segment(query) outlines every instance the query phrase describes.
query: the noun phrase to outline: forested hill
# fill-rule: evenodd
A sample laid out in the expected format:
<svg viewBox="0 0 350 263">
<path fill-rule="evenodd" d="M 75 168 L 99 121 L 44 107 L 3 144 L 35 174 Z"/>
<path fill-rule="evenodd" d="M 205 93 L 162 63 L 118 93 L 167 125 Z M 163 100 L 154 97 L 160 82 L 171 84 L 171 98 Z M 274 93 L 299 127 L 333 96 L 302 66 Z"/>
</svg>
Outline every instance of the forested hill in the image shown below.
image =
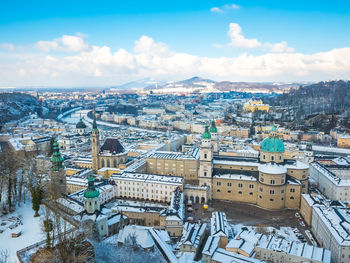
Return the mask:
<svg viewBox="0 0 350 263">
<path fill-rule="evenodd" d="M 265 99 L 266 102 L 274 106 L 286 106 L 294 109 L 294 116 L 298 118 L 316 114 L 341 114 L 350 115 L 350 81 L 339 81 L 321 82 L 307 86 L 301 87 L 300 88 L 270 99 Z"/>
<path fill-rule="evenodd" d="M 0 93 L 0 124 L 5 123 L 12 120 L 17 120 L 25 116 L 29 115 L 30 112 L 36 112 L 40 113 L 42 108 L 36 98 L 30 95 L 21 93 Z"/>
</svg>

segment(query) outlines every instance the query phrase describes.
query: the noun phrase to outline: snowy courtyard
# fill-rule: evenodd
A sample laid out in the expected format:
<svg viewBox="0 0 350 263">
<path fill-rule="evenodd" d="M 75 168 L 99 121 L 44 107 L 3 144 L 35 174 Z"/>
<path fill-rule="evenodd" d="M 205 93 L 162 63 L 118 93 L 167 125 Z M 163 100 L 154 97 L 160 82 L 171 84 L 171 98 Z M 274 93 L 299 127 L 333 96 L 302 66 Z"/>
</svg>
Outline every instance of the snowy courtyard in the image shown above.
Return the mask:
<svg viewBox="0 0 350 263">
<path fill-rule="evenodd" d="M 15 212 L 0 217 L 0 237 L 0 249 L 9 251 L 10 257 L 11 262 L 19 262 L 16 255 L 16 251 L 17 251 L 35 243 L 44 240 L 45 236 L 42 232 L 41 227 L 41 217 L 33 217 L 34 213 L 31 207 L 32 205 L 30 201 L 25 204 L 21 204 L 21 207 L 18 207 Z M 18 233 L 21 232 L 20 237 L 12 237 L 12 233 Z M 40 210 L 38 214 L 43 214 Z"/>
</svg>

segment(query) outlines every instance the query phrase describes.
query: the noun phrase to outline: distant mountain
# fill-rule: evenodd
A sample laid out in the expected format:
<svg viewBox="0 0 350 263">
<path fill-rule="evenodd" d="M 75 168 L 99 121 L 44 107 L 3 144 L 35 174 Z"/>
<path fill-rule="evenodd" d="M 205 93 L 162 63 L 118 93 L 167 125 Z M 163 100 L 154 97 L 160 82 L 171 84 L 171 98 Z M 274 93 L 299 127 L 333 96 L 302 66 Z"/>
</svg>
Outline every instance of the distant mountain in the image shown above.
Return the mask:
<svg viewBox="0 0 350 263">
<path fill-rule="evenodd" d="M 22 93 L 0 93 L 0 123 L 4 123 L 8 122 L 12 120 L 17 120 L 25 116 L 29 115 L 30 112 L 35 113 L 33 112 L 41 113 L 42 108 L 36 98 L 30 95 Z"/>
<path fill-rule="evenodd" d="M 196 76 L 194 77 L 193 77 L 189 79 L 184 80 L 176 82 L 175 84 L 193 85 L 201 85 L 201 83 L 210 83 L 214 84 L 217 82 L 209 79 L 204 79 L 200 77 Z"/>
<path fill-rule="evenodd" d="M 166 82 L 160 82 L 150 78 L 144 78 L 142 79 L 126 83 L 118 86 L 112 87 L 112 89 L 142 89 L 148 86 L 153 86 L 162 85 Z"/>
</svg>

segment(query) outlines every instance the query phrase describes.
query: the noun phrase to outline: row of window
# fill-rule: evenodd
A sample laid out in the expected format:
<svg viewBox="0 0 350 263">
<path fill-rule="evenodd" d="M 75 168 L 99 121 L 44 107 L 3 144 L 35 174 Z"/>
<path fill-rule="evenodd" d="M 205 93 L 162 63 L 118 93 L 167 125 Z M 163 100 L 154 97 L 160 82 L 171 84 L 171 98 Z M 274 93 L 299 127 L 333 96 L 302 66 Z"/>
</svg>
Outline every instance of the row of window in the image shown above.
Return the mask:
<svg viewBox="0 0 350 263">
<path fill-rule="evenodd" d="M 238 183 L 238 188 L 243 188 L 243 184 L 242 183 Z M 232 182 L 228 182 L 227 185 L 228 187 L 232 187 Z M 254 188 L 254 184 L 249 184 L 249 188 L 252 189 Z M 221 186 L 222 184 L 222 182 L 218 181 L 217 184 L 217 186 Z"/>
<path fill-rule="evenodd" d="M 242 191 L 238 191 L 238 194 L 241 195 L 244 193 Z M 231 190 L 227 190 L 227 193 L 232 193 L 232 191 Z M 250 191 L 249 195 L 253 195 L 255 193 L 251 192 Z M 221 190 L 219 189 L 217 189 L 217 192 L 221 192 Z"/>
<path fill-rule="evenodd" d="M 271 198 L 268 200 L 272 202 L 275 200 L 272 198 Z M 296 199 L 292 196 L 289 198 L 292 200 Z M 263 196 L 259 195 L 259 199 L 262 199 L 262 197 Z M 281 199 L 282 200 L 284 200 L 283 196 Z"/>
</svg>

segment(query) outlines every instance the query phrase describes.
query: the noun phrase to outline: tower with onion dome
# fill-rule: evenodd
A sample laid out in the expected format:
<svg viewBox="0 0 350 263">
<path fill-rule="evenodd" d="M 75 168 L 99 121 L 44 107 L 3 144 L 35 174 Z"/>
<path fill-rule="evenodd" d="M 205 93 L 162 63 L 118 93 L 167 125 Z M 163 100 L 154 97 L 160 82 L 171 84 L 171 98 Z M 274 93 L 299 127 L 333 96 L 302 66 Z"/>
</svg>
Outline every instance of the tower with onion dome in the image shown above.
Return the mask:
<svg viewBox="0 0 350 263">
<path fill-rule="evenodd" d="M 214 153 L 218 153 L 219 149 L 218 136 L 218 130 L 216 126 L 215 120 L 212 120 L 211 125 L 209 129 L 209 130 L 211 137 L 211 142 L 213 147 L 213 151 Z"/>
<path fill-rule="evenodd" d="M 64 160 L 59 151 L 59 147 L 58 144 L 57 139 L 55 139 L 53 145 L 53 153 L 51 158 L 50 159 L 52 165 L 50 175 L 50 185 L 49 189 L 51 199 L 55 199 L 60 198 L 62 194 L 66 194 L 66 177 L 64 168 L 63 163 Z"/>
<path fill-rule="evenodd" d="M 211 194 L 212 175 L 213 169 L 213 162 L 212 164 L 213 156 L 213 147 L 211 141 L 211 134 L 207 125 L 205 128 L 204 134 L 203 132 L 202 137 L 200 149 L 200 157 L 199 162 L 200 160 L 199 169 L 199 185 L 202 186 L 206 186 L 210 187 L 210 189 L 209 193 Z M 209 198 L 211 199 L 211 195 Z"/>
<path fill-rule="evenodd" d="M 76 125 L 76 133 L 80 135 L 86 134 L 85 133 L 86 125 L 82 119 L 80 115 L 80 119 L 79 121 Z"/>
<path fill-rule="evenodd" d="M 84 207 L 85 211 L 89 214 L 95 213 L 96 211 L 100 211 L 100 204 L 99 195 L 100 195 L 99 191 L 95 188 L 94 182 L 94 178 L 91 174 L 88 179 L 88 186 L 86 190 L 84 192 Z"/>
</svg>

